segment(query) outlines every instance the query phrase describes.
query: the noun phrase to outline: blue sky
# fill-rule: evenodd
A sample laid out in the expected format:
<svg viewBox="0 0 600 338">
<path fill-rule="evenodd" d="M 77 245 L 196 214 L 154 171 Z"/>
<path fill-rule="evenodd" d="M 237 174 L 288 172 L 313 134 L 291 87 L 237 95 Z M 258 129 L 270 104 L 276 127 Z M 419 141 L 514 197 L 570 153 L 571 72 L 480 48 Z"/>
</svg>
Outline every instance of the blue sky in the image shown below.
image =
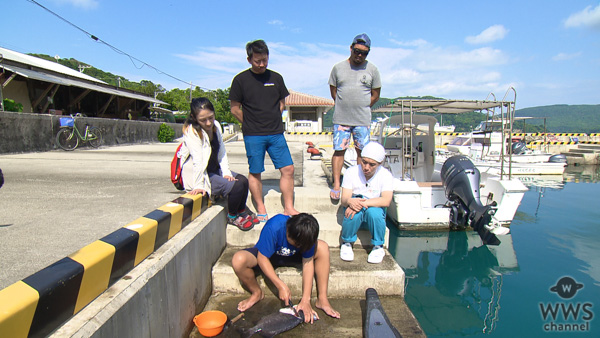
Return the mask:
<svg viewBox="0 0 600 338">
<path fill-rule="evenodd" d="M 587 0 L 423 1 L 356 1 L 300 1 L 278 0 L 247 1 L 35 0 L 62 17 L 113 46 L 160 70 L 195 86 L 211 89 L 228 88 L 234 75 L 248 67 L 244 47 L 249 40 L 264 39 L 270 47 L 270 68 L 281 73 L 290 89 L 329 98 L 328 78 L 332 66 L 350 55 L 349 47 L 354 36 L 365 31 L 373 41 L 368 59 L 378 67 L 382 76 L 382 97 L 415 96 L 431 95 L 451 99 L 484 99 L 492 92 L 501 100 L 512 85 L 517 91 L 516 108 L 556 104 L 600 104 L 600 2 Z M 0 46 L 24 53 L 40 53 L 75 59 L 134 81 L 150 80 L 168 89 L 190 86 L 131 60 L 100 43 L 28 0 L 5 0 L 0 25 Z"/>
</svg>

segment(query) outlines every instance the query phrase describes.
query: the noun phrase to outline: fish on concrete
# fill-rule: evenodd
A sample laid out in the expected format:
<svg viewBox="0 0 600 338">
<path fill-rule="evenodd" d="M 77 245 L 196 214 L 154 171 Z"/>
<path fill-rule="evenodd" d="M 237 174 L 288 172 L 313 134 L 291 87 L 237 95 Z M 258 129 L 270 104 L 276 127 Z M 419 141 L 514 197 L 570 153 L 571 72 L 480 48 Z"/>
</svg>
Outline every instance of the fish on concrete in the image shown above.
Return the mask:
<svg viewBox="0 0 600 338">
<path fill-rule="evenodd" d="M 296 314 L 294 310 L 288 307 L 280 309 L 278 312 L 268 315 L 257 322 L 255 326 L 247 329 L 241 329 L 240 331 L 242 338 L 248 338 L 257 333 L 263 337 L 267 337 L 268 338 L 273 337 L 278 334 L 292 329 L 304 321 L 304 316 L 302 311 L 300 311 Z"/>
</svg>

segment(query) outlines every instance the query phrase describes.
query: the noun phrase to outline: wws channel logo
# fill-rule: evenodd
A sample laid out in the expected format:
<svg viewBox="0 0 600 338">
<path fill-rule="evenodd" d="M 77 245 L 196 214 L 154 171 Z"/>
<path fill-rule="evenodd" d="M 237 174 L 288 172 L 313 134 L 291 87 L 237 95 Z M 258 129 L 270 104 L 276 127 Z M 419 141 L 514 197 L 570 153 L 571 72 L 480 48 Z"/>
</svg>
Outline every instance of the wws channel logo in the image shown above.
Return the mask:
<svg viewBox="0 0 600 338">
<path fill-rule="evenodd" d="M 571 277 L 566 276 L 559 279 L 556 284 L 550 288 L 550 291 L 557 294 L 563 301 L 551 303 L 539 303 L 540 312 L 544 322 L 543 326 L 543 330 L 547 332 L 590 332 L 590 323 L 594 316 L 592 309 L 592 303 L 588 302 L 577 302 L 573 300 L 577 292 L 583 288 L 583 284 L 577 282 Z"/>
</svg>

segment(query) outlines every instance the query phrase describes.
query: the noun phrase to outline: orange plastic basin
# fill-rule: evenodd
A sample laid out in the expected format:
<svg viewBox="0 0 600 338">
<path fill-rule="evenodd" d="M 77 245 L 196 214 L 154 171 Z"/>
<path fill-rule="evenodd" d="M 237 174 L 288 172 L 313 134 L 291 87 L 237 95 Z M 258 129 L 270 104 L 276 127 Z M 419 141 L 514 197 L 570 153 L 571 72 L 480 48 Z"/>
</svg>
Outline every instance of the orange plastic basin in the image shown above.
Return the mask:
<svg viewBox="0 0 600 338">
<path fill-rule="evenodd" d="M 216 311 L 206 311 L 194 317 L 193 321 L 198 329 L 200 334 L 206 337 L 212 337 L 217 335 L 221 333 L 225 324 L 227 320 L 227 315 L 223 312 L 214 310 Z"/>
</svg>

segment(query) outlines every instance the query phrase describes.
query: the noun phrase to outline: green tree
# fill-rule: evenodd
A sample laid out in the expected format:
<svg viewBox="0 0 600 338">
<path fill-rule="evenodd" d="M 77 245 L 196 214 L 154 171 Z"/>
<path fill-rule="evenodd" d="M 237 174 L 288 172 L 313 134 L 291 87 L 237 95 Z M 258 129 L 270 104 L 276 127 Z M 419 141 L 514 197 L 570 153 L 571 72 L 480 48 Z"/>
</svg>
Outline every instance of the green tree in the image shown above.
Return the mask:
<svg viewBox="0 0 600 338">
<path fill-rule="evenodd" d="M 20 103 L 18 103 L 11 99 L 3 99 L 3 103 L 4 109 L 5 111 L 14 112 L 22 112 L 23 110 L 23 105 Z"/>
<path fill-rule="evenodd" d="M 189 111 L 189 90 L 184 90 L 175 88 L 162 94 L 158 96 L 158 99 L 169 104 L 166 108 L 174 111 Z"/>
</svg>

